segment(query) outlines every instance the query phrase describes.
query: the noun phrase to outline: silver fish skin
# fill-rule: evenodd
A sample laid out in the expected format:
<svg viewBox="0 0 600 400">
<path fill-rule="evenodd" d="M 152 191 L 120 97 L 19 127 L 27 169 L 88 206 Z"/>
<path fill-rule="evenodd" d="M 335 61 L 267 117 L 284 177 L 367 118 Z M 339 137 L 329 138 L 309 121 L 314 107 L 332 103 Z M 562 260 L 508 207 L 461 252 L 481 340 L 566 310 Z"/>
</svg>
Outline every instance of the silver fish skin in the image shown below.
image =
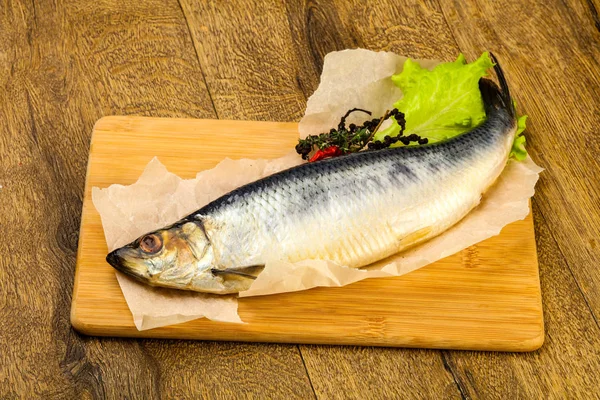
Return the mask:
<svg viewBox="0 0 600 400">
<path fill-rule="evenodd" d="M 496 71 L 502 90 L 486 78 L 479 81 L 487 117 L 483 124 L 468 132 L 445 141 L 430 144 L 361 152 L 294 167 L 236 189 L 165 229 L 153 232 L 108 255 L 107 260 L 116 268 L 152 285 L 222 294 L 239 292 L 248 288 L 267 261 L 275 258 L 293 262 L 308 259 L 323 259 L 351 267 L 361 267 L 389 256 L 434 237 L 456 224 L 480 203 L 483 194 L 496 180 L 506 165 L 517 128 L 515 111 L 502 70 L 496 62 Z"/>
</svg>

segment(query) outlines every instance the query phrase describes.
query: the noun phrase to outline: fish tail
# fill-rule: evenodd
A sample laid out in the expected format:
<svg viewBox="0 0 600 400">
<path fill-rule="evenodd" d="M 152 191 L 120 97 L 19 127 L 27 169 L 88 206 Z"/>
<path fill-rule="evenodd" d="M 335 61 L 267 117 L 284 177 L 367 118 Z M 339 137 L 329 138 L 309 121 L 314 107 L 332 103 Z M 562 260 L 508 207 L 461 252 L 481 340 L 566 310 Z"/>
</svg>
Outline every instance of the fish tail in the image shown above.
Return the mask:
<svg viewBox="0 0 600 400">
<path fill-rule="evenodd" d="M 479 85 L 486 112 L 488 114 L 491 110 L 501 108 L 507 111 L 510 116 L 514 118 L 516 116 L 516 112 L 506 79 L 502 69 L 495 56 L 490 52 L 490 57 L 494 64 L 494 68 L 500 87 L 490 80 L 482 78 L 479 83 Z"/>
</svg>

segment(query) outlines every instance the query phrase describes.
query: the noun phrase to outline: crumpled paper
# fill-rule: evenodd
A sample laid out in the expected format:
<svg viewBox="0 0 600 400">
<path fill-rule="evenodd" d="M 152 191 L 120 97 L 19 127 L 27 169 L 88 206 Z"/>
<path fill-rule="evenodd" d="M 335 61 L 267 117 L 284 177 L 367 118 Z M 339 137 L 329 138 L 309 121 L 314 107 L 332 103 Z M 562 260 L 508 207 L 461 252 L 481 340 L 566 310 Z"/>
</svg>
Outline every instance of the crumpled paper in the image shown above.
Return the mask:
<svg viewBox="0 0 600 400">
<path fill-rule="evenodd" d="M 372 112 L 372 116 L 359 112 L 352 113 L 347 119 L 347 123 L 362 124 L 365 120 L 380 117 L 402 96 L 402 92 L 390 79 L 391 75 L 401 72 L 407 58 L 390 52 L 375 52 L 363 49 L 353 49 L 328 53 L 325 57 L 319 87 L 308 100 L 305 114 L 299 125 L 300 138 L 303 138 L 311 134 L 327 132 L 338 124 L 341 117 L 350 109 L 359 108 Z M 422 67 L 431 69 L 440 62 L 437 61 L 416 59 Z M 388 120 L 383 123 L 381 129 L 387 127 L 392 121 Z"/>
<path fill-rule="evenodd" d="M 213 200 L 237 187 L 283 169 L 288 168 L 303 162 L 293 151 L 287 156 L 274 160 L 237 160 L 226 159 L 210 170 L 199 172 L 195 179 L 185 180 L 170 172 L 166 168 L 157 158 L 153 158 L 148 164 L 137 182 L 129 186 L 115 185 L 102 189 L 96 187 L 92 188 L 92 200 L 101 217 L 108 252 L 131 242 L 138 237 L 150 231 L 161 228 L 187 215 Z M 237 296 L 223 296 L 151 287 L 116 271 L 117 279 L 133 317 L 137 330 L 143 330 L 180 323 L 203 317 L 216 321 L 242 323 L 237 312 Z"/>
<path fill-rule="evenodd" d="M 127 275 L 117 272 L 117 279 L 134 318 L 134 323 L 138 330 L 145 330 L 163 326 L 177 324 L 203 317 L 216 321 L 241 323 L 242 321 L 237 313 L 238 302 L 235 296 L 217 296 L 206 294 L 151 287 L 142 284 Z M 147 311 L 150 306 L 152 311 Z"/>
<path fill-rule="evenodd" d="M 270 261 L 248 290 L 240 293 L 240 297 L 253 296 L 304 290 L 318 286 L 340 286 L 368 278 L 402 275 L 450 255 L 497 234 L 507 224 L 525 218 L 529 212 L 529 199 L 534 193 L 534 186 L 542 169 L 529 158 L 522 162 L 510 161 L 498 181 L 485 195 L 481 204 L 459 223 L 443 234 L 419 246 L 363 269 L 351 269 L 328 261 L 308 260 L 296 263 Z M 93 202 L 101 216 L 109 251 L 121 246 L 149 231 L 162 227 L 179 219 L 238 186 L 301 163 L 300 158 L 292 151 L 287 156 L 274 160 L 225 160 L 213 169 L 197 173 L 196 179 L 183 180 L 171 173 L 155 158 L 149 163 L 138 182 L 130 186 L 114 185 L 104 189 L 93 188 L 92 194 Z M 374 116 L 382 115 L 402 94 L 388 79 L 392 74 L 400 72 L 405 58 L 392 53 L 370 51 L 359 49 L 331 53 L 326 56 L 320 86 L 309 100 L 306 113 L 299 126 L 300 136 L 328 131 L 348 109 L 358 107 L 372 111 Z M 202 317 L 220 321 L 241 322 L 237 312 L 237 300 L 231 296 L 219 296 L 152 288 L 119 274 L 118 281 L 133 315 L 137 328 L 141 330 L 182 322 Z M 357 115 L 347 122 L 361 123 L 370 116 Z M 423 66 L 432 67 L 437 62 L 420 60 Z"/>
<path fill-rule="evenodd" d="M 422 244 L 366 268 L 357 269 L 341 266 L 329 261 L 315 260 L 308 260 L 296 263 L 291 263 L 280 261 L 268 262 L 264 269 L 248 290 L 240 293 L 240 297 L 263 295 L 304 290 L 319 286 L 343 286 L 363 279 L 396 276 L 402 275 L 456 253 L 475 244 L 500 233 L 503 227 L 515 221 L 523 219 L 529 214 L 529 199 L 534 193 L 534 187 L 542 170 L 528 157 L 522 162 L 510 161 L 494 186 L 489 189 L 479 206 L 457 224 L 442 234 Z"/>
</svg>

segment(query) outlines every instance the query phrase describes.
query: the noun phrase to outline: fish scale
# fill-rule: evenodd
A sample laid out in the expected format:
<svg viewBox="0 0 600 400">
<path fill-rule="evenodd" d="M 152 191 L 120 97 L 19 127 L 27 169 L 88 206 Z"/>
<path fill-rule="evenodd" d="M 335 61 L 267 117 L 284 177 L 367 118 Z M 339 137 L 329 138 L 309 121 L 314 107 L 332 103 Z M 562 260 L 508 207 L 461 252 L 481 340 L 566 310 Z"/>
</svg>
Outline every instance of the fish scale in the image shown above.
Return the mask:
<svg viewBox="0 0 600 400">
<path fill-rule="evenodd" d="M 500 67 L 495 65 L 502 90 L 486 78 L 480 81 L 480 89 L 487 117 L 484 123 L 470 131 L 441 142 L 361 152 L 301 165 L 272 175 L 234 190 L 170 226 L 146 235 L 146 240 L 138 240 L 109 254 L 106 259 L 115 267 L 152 285 L 224 294 L 245 290 L 250 286 L 253 268 L 264 265 L 274 259 L 293 262 L 309 259 L 325 259 L 350 267 L 362 267 L 436 236 L 453 226 L 478 205 L 483 194 L 494 183 L 505 167 L 517 129 L 514 107 Z M 163 251 L 164 240 L 175 242 L 169 247 L 180 253 L 181 257 Z M 147 251 L 139 251 L 140 243 L 147 247 Z M 148 270 L 149 259 L 152 264 L 152 271 Z"/>
<path fill-rule="evenodd" d="M 481 195 L 500 173 L 504 165 L 497 165 L 497 158 L 506 162 L 515 132 L 515 121 L 504 108 L 489 107 L 487 122 L 472 131 L 444 142 L 414 147 L 404 147 L 357 153 L 295 167 L 236 190 L 235 194 L 245 199 L 250 206 L 245 208 L 224 199 L 199 211 L 198 215 L 218 221 L 219 231 L 214 233 L 223 237 L 220 243 L 227 243 L 233 232 L 246 232 L 241 236 L 251 240 L 251 244 L 236 242 L 235 247 L 218 248 L 225 268 L 233 268 L 243 259 L 265 264 L 271 254 L 292 261 L 298 261 L 303 258 L 327 258 L 334 262 L 353 267 L 362 266 L 395 253 L 436 235 L 454 224 L 479 203 Z M 251 205 L 261 203 L 264 198 L 271 207 L 262 214 Z M 258 225 L 249 223 L 251 215 L 257 212 L 267 221 Z"/>
</svg>

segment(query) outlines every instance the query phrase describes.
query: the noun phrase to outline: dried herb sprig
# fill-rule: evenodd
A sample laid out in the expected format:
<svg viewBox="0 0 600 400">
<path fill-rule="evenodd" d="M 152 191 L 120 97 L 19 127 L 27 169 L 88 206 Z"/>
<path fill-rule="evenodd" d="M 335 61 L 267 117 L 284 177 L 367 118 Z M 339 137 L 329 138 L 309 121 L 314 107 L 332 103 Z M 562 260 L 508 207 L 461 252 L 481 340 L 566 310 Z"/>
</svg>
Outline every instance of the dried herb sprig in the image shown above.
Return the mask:
<svg viewBox="0 0 600 400">
<path fill-rule="evenodd" d="M 405 121 L 404 114 L 395 108 L 386 112 L 383 117 L 366 121 L 360 127 L 352 123 L 346 128 L 346 119 L 351 113 L 359 111 L 372 115 L 369 111 L 357 108 L 348 111 L 340 120 L 337 129 L 331 129 L 329 133 L 324 133 L 317 135 L 311 135 L 304 139 L 301 139 L 295 149 L 305 160 L 316 161 L 321 159 L 359 151 L 366 147 L 370 150 L 376 150 L 388 147 L 399 141 L 404 144 L 408 144 L 411 142 L 417 142 L 421 144 L 427 143 L 427 139 L 423 139 L 417 135 L 413 134 L 406 137 L 402 136 L 405 128 Z M 383 122 L 392 116 L 398 123 L 401 129 L 399 134 L 395 137 L 386 136 L 383 141 L 373 141 L 373 137 Z"/>
</svg>

